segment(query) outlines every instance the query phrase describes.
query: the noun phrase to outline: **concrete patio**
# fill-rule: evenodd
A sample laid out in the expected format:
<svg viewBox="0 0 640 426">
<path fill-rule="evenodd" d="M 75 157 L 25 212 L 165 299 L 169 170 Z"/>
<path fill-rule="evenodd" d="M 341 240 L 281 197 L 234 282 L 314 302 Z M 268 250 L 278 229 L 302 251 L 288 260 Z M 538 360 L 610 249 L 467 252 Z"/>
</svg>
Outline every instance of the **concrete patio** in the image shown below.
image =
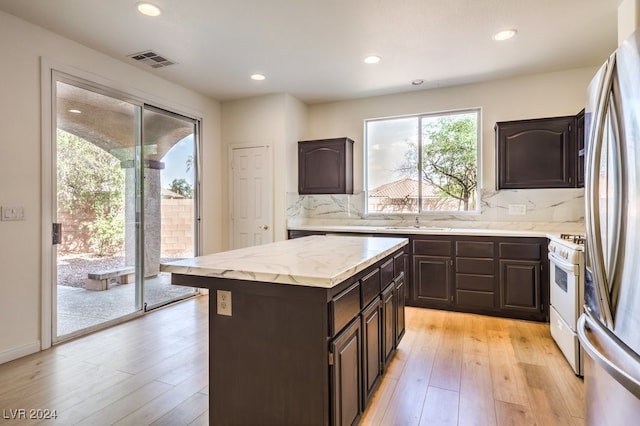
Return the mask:
<svg viewBox="0 0 640 426">
<path fill-rule="evenodd" d="M 135 284 L 120 284 L 112 286 L 109 290 L 101 291 L 93 291 L 80 288 L 58 285 L 57 290 L 58 294 L 57 319 L 57 335 L 62 336 L 135 312 Z M 161 273 L 155 277 L 145 280 L 144 301 L 147 305 L 147 309 L 196 294 L 194 288 L 170 285 L 170 274 Z"/>
</svg>

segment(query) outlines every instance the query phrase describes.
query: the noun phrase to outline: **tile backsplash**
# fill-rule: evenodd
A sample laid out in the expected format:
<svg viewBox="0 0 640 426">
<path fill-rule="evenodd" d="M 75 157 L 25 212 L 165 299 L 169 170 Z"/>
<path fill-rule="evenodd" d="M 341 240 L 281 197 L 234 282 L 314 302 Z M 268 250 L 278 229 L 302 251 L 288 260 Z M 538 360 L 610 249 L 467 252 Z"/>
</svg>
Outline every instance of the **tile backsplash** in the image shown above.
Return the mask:
<svg viewBox="0 0 640 426">
<path fill-rule="evenodd" d="M 580 230 L 584 223 L 584 189 L 530 189 L 528 190 L 507 190 L 483 192 L 481 196 L 481 211 L 477 213 L 445 214 L 428 213 L 419 216 L 420 223 L 432 223 L 443 226 L 473 228 L 487 227 L 496 228 L 534 229 L 539 227 Z M 365 214 L 365 192 L 359 192 L 352 195 L 300 195 L 296 193 L 287 193 L 287 214 L 289 226 L 313 225 L 356 225 L 369 226 L 414 223 L 416 215 L 395 215 Z M 521 212 L 524 205 L 525 214 L 513 214 Z"/>
</svg>

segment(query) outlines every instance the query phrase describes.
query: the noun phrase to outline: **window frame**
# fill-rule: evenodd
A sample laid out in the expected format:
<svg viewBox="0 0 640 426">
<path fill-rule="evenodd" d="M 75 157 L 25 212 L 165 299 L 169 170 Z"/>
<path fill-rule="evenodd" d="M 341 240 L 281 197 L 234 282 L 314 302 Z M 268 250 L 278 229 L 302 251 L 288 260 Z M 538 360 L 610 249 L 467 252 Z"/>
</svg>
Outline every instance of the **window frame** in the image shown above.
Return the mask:
<svg viewBox="0 0 640 426">
<path fill-rule="evenodd" d="M 471 107 L 465 108 L 430 112 L 372 118 L 364 119 L 363 127 L 364 155 L 363 167 L 364 175 L 363 181 L 364 193 L 364 214 L 368 217 L 401 216 L 400 217 L 410 216 L 414 217 L 419 216 L 481 215 L 482 163 L 482 107 Z M 422 152 L 423 148 L 422 121 L 424 118 L 464 114 L 469 113 L 476 113 L 476 169 L 475 208 L 471 210 L 444 210 L 440 211 L 426 210 L 422 210 L 423 205 L 422 192 L 422 185 L 418 185 L 418 194 L 417 211 L 411 212 L 373 212 L 369 210 L 369 158 L 368 124 L 374 122 L 396 120 L 411 118 L 416 118 L 418 121 L 418 133 L 417 137 L 418 151 L 418 174 L 421 179 L 422 165 Z"/>
</svg>

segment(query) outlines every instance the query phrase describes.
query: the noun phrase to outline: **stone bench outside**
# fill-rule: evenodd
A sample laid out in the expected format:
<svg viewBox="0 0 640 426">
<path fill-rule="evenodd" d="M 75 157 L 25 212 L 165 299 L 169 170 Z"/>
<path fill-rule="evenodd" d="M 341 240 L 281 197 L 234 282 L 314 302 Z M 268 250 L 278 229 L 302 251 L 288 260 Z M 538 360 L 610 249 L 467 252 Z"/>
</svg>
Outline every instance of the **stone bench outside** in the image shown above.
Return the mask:
<svg viewBox="0 0 640 426">
<path fill-rule="evenodd" d="M 88 273 L 88 278 L 86 279 L 84 288 L 88 290 L 95 290 L 100 291 L 109 289 L 113 283 L 126 284 L 133 282 L 135 275 L 135 268 L 131 265 L 107 270 Z"/>
</svg>

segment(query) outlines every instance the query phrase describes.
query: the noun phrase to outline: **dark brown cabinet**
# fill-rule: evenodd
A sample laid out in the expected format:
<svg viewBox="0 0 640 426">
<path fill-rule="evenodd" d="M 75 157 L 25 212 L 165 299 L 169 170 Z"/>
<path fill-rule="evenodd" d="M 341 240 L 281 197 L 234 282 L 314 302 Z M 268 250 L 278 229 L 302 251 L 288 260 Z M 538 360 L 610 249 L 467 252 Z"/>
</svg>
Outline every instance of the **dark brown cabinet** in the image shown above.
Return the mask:
<svg viewBox="0 0 640 426">
<path fill-rule="evenodd" d="M 412 240 L 413 252 L 412 260 L 413 264 L 413 288 L 412 295 L 414 301 L 427 304 L 431 307 L 445 307 L 453 304 L 453 299 L 451 281 L 451 273 L 453 262 L 451 251 L 452 243 L 450 237 L 434 237 L 428 238 L 415 236 Z"/>
<path fill-rule="evenodd" d="M 333 425 L 355 425 L 359 419 L 361 411 L 361 375 L 362 367 L 361 344 L 361 327 L 359 316 L 342 332 L 330 343 L 330 350 L 334 357 L 331 377 L 333 384 L 333 398 L 332 413 Z"/>
<path fill-rule="evenodd" d="M 411 278 L 412 293 L 406 304 L 412 306 L 460 311 L 541 321 L 548 321 L 548 281 L 546 245 L 547 238 L 470 236 L 429 236 L 415 235 L 411 237 L 410 270 L 414 272 Z"/>
<path fill-rule="evenodd" d="M 363 368 L 363 408 L 367 404 L 374 390 L 381 373 L 382 323 L 382 314 L 380 298 L 379 295 L 369 306 L 362 311 L 363 345 Z"/>
<path fill-rule="evenodd" d="M 395 342 L 396 348 L 404 334 L 405 330 L 405 284 L 405 279 L 403 274 L 395 280 L 395 307 L 396 313 L 395 317 L 396 321 L 395 326 Z"/>
<path fill-rule="evenodd" d="M 404 303 L 398 307 L 396 292 L 398 280 L 395 269 L 396 259 L 403 257 L 404 249 L 394 253 L 358 274 L 348 286 L 333 296 L 329 303 L 329 353 L 331 369 L 332 420 L 335 426 L 356 424 L 377 386 L 387 364 L 392 358 L 398 343 L 402 336 L 396 333 L 396 325 L 401 322 L 404 330 Z M 404 270 L 399 270 L 400 277 L 404 276 Z M 356 393 L 354 386 L 359 386 Z"/>
<path fill-rule="evenodd" d="M 353 140 L 344 137 L 339 138 L 305 141 L 298 142 L 298 194 L 353 194 Z"/>
<path fill-rule="evenodd" d="M 495 124 L 497 150 L 497 189 L 552 188 L 564 188 L 577 186 L 576 165 L 577 161 L 576 138 L 576 116 L 565 116 L 560 117 L 500 122 Z"/>
<path fill-rule="evenodd" d="M 548 285 L 542 285 L 543 277 L 548 275 L 545 249 L 546 245 L 546 239 L 529 238 L 511 242 L 504 241 L 499 243 L 500 261 L 500 309 L 504 312 L 509 312 L 516 316 L 527 319 L 544 320 L 548 317 Z"/>
<path fill-rule="evenodd" d="M 395 332 L 396 313 L 395 294 L 395 289 L 393 283 L 391 283 L 382 291 L 383 329 L 383 337 L 382 354 L 385 367 L 391 359 L 395 346 L 395 341 L 396 337 Z"/>
<path fill-rule="evenodd" d="M 456 298 L 456 304 L 460 306 L 492 310 L 497 307 L 497 298 L 495 262 L 495 241 L 483 239 L 455 240 L 455 258 L 456 272 L 455 276 Z"/>
<path fill-rule="evenodd" d="M 326 235 L 326 232 L 322 231 L 317 231 L 295 230 L 288 230 L 288 239 L 291 239 L 300 238 L 312 235 Z"/>
<path fill-rule="evenodd" d="M 377 268 L 365 276 L 361 280 L 361 307 L 363 308 L 367 306 L 376 297 L 380 295 L 381 287 L 381 273 L 379 268 Z"/>
<path fill-rule="evenodd" d="M 576 117 L 576 144 L 577 154 L 576 175 L 577 173 L 576 182 L 577 187 L 584 187 L 584 171 L 586 150 L 585 149 L 585 111 L 584 109 L 578 113 Z"/>
<path fill-rule="evenodd" d="M 408 254 L 403 252 L 395 256 L 394 260 L 395 274 L 396 277 L 399 277 L 401 273 L 404 274 L 403 282 L 409 283 L 408 275 L 409 271 L 407 270 L 408 260 Z M 407 283 L 403 290 L 404 296 L 404 303 L 410 299 L 410 295 L 409 287 Z"/>
</svg>

